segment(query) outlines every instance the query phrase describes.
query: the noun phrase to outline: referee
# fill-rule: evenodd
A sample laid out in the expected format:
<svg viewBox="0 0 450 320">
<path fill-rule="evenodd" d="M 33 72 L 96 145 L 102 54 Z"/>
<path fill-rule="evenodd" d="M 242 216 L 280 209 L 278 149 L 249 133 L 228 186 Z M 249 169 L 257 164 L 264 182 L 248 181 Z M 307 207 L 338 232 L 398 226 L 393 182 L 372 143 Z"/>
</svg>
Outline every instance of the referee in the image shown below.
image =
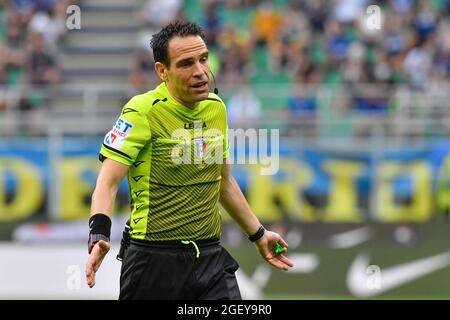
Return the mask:
<svg viewBox="0 0 450 320">
<path fill-rule="evenodd" d="M 99 155 L 102 165 L 92 197 L 88 251 L 89 255 L 86 267 L 87 285 L 92 288 L 95 284 L 95 274 L 110 248 L 109 241 L 114 200 L 121 180 L 127 175 L 131 193 L 132 205 L 130 224 L 131 243 L 123 257 L 120 281 L 120 299 L 242 299 L 235 276 L 238 264 L 220 244 L 221 220 L 218 203 L 222 205 L 254 243 L 263 258 L 278 269 L 286 270 L 294 264 L 282 254 L 273 252 L 278 242 L 286 252 L 287 245 L 279 234 L 266 230 L 253 213 L 231 173 L 228 157 L 226 106 L 217 94 L 209 93 L 210 71 L 207 49 L 203 32 L 199 26 L 190 22 L 173 22 L 163 27 L 151 40 L 155 64 L 155 70 L 163 82 L 154 89 L 134 97 L 126 104 L 113 128 L 106 135 Z"/>
</svg>

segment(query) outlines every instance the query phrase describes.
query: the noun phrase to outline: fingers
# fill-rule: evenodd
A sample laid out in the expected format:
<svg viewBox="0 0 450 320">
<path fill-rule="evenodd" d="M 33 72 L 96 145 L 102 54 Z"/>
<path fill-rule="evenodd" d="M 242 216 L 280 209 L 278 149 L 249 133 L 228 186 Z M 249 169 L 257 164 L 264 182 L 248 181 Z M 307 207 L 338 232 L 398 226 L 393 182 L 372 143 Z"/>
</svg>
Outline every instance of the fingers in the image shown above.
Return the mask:
<svg viewBox="0 0 450 320">
<path fill-rule="evenodd" d="M 286 265 L 287 266 L 289 267 L 293 267 L 294 265 L 292 261 L 285 256 L 280 254 L 275 257 L 276 258 Z"/>
<path fill-rule="evenodd" d="M 91 288 L 93 288 L 95 285 L 95 273 L 93 269 L 93 266 L 89 260 L 86 266 L 86 277 L 87 285 Z"/>
<path fill-rule="evenodd" d="M 94 246 L 88 259 L 86 266 L 86 277 L 87 285 L 91 288 L 95 286 L 95 274 L 99 267 L 99 261 L 101 258 L 102 253 L 100 252 L 102 251 L 100 242 L 99 242 L 94 245 Z"/>
<path fill-rule="evenodd" d="M 95 286 L 95 274 L 99 268 L 105 256 L 109 251 L 111 247 L 110 243 L 105 241 L 101 240 L 95 244 L 88 259 L 86 266 L 86 277 L 87 285 L 91 288 Z"/>
<path fill-rule="evenodd" d="M 279 269 L 287 271 L 288 269 L 294 265 L 292 261 L 283 255 L 281 254 L 275 254 L 271 251 L 267 251 L 263 256 L 267 262 L 268 261 L 271 264 Z"/>
<path fill-rule="evenodd" d="M 289 267 L 293 267 L 293 262 L 285 256 L 281 254 L 277 254 L 273 257 L 279 260 L 287 266 Z M 286 252 L 287 250 L 288 245 L 287 244 L 281 237 L 278 241 L 282 246 L 283 248 L 283 252 Z"/>
<path fill-rule="evenodd" d="M 266 260 L 275 267 L 279 269 L 287 271 L 290 268 L 294 266 L 293 262 L 281 253 L 287 252 L 288 245 L 287 243 L 282 237 L 275 233 L 272 233 L 273 236 L 272 240 L 278 242 L 283 248 L 283 252 L 278 254 L 277 254 L 273 251 L 269 249 L 268 253 L 266 248 L 262 250 L 266 253 L 262 256 L 265 256 Z M 270 243 L 272 243 L 271 240 Z"/>
<path fill-rule="evenodd" d="M 293 264 L 290 260 L 285 257 L 281 255 L 277 255 L 269 259 L 266 260 L 275 267 L 282 270 L 287 271 L 291 266 L 292 268 Z"/>
<path fill-rule="evenodd" d="M 288 247 L 288 245 L 283 238 L 280 237 L 280 238 L 277 242 L 281 244 L 283 248 L 283 252 L 286 252 Z"/>
</svg>

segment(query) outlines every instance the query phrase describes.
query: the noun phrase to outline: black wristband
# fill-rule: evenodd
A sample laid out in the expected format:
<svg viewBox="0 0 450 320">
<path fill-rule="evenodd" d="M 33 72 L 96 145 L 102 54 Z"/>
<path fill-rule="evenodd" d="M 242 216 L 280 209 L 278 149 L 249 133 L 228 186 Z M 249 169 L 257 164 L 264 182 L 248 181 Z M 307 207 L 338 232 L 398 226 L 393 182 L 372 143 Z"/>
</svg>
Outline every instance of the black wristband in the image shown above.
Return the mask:
<svg viewBox="0 0 450 320">
<path fill-rule="evenodd" d="M 254 242 L 258 240 L 263 237 L 265 230 L 265 228 L 261 225 L 257 231 L 254 234 L 249 236 L 248 239 L 252 242 Z"/>
<path fill-rule="evenodd" d="M 111 220 L 107 215 L 100 213 L 98 213 L 90 217 L 89 222 L 89 234 L 99 234 L 103 235 L 107 238 L 110 238 L 111 226 Z"/>
</svg>

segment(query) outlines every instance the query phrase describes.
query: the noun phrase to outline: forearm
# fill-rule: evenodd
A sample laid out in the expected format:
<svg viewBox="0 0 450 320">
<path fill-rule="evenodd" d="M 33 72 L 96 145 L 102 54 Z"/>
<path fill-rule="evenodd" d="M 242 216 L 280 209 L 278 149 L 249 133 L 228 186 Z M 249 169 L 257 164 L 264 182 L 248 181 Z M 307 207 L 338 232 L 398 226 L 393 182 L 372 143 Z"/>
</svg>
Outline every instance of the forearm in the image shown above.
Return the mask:
<svg viewBox="0 0 450 320">
<path fill-rule="evenodd" d="M 244 232 L 250 235 L 254 234 L 257 231 L 261 224 L 257 218 L 252 211 L 239 186 L 234 178 L 231 175 L 229 178 L 223 179 L 221 183 L 220 198 L 220 203 L 233 219 L 237 222 Z"/>
<path fill-rule="evenodd" d="M 127 174 L 128 167 L 112 160 L 106 159 L 103 164 L 96 182 L 96 186 L 92 196 L 91 207 L 91 215 L 98 213 L 106 214 L 110 217 L 112 216 L 116 195 L 120 184 L 123 178 Z"/>
<path fill-rule="evenodd" d="M 107 215 L 111 217 L 113 213 L 113 209 L 118 188 L 118 187 L 113 185 L 109 185 L 97 184 L 97 185 L 92 195 L 91 208 L 91 216 L 97 213 L 101 213 Z"/>
</svg>

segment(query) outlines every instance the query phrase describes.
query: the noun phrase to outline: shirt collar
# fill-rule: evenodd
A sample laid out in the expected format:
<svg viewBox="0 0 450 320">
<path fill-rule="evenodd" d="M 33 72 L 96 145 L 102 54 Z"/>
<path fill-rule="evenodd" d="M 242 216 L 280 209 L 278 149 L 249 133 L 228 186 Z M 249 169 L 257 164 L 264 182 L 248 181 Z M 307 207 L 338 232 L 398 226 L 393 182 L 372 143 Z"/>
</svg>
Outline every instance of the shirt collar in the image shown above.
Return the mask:
<svg viewBox="0 0 450 320">
<path fill-rule="evenodd" d="M 194 108 L 192 109 L 185 106 L 178 102 L 170 93 L 165 82 L 162 82 L 158 87 L 158 89 L 164 97 L 167 97 L 169 102 L 174 105 L 183 110 L 187 112 L 195 112 L 200 109 L 199 106 L 201 103 L 201 102 Z"/>
</svg>

